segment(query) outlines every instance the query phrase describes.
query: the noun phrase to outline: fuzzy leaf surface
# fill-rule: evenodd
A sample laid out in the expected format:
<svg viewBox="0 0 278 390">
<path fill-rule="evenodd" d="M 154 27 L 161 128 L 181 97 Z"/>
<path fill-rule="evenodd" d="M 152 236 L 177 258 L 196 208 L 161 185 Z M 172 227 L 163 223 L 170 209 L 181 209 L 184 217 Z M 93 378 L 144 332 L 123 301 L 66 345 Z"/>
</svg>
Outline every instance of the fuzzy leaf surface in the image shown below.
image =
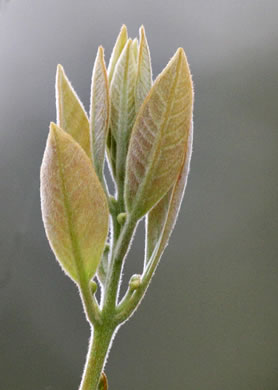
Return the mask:
<svg viewBox="0 0 278 390">
<path fill-rule="evenodd" d="M 137 72 L 135 92 L 135 100 L 136 112 L 138 112 L 142 104 L 150 90 L 152 85 L 152 73 L 151 60 L 149 48 L 145 33 L 143 25 L 140 29 L 140 41 L 138 57 Z"/>
<path fill-rule="evenodd" d="M 150 210 L 167 192 L 174 184 L 180 171 L 183 162 L 192 116 L 192 110 L 193 94 L 191 77 L 184 50 L 179 48 L 176 53 L 156 80 L 150 92 L 146 98 L 138 114 L 133 128 L 128 150 L 125 189 L 125 198 L 127 210 L 140 218 Z"/>
<path fill-rule="evenodd" d="M 89 159 L 83 150 L 71 136 L 54 124 L 51 125 L 41 168 L 41 203 L 43 220 L 46 233 L 52 249 L 65 272 L 77 283 L 82 279 L 90 280 L 94 276 L 103 251 L 108 231 L 108 207 L 104 192 Z"/>
<path fill-rule="evenodd" d="M 91 94 L 90 117 L 90 121 L 92 140 L 93 161 L 96 172 L 101 179 L 104 165 L 106 141 L 108 132 L 110 107 L 108 79 L 104 59 L 104 52 L 102 47 L 100 46 L 94 66 L 92 78 Z"/>
<path fill-rule="evenodd" d="M 58 64 L 56 78 L 56 98 L 57 120 L 58 126 L 71 135 L 85 151 L 87 155 L 91 158 L 91 146 L 89 122 L 88 118 L 83 106 L 66 75 L 62 66 Z"/>
</svg>

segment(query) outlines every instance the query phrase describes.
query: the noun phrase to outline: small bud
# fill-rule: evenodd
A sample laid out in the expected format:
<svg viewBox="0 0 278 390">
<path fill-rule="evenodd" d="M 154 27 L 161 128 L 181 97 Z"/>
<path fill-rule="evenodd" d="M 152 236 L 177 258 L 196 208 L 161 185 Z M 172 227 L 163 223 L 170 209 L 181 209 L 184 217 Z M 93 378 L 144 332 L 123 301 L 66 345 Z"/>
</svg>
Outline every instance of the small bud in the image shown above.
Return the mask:
<svg viewBox="0 0 278 390">
<path fill-rule="evenodd" d="M 139 288 L 141 284 L 141 275 L 136 274 L 132 276 L 129 282 L 129 287 L 131 291 L 133 291 Z"/>
<path fill-rule="evenodd" d="M 101 375 L 100 381 L 98 386 L 98 390 L 107 390 L 108 388 L 108 383 L 107 378 L 104 372 Z"/>
<path fill-rule="evenodd" d="M 120 213 L 119 215 L 118 213 L 117 220 L 120 225 L 123 225 L 125 223 L 127 215 L 127 213 Z"/>
</svg>

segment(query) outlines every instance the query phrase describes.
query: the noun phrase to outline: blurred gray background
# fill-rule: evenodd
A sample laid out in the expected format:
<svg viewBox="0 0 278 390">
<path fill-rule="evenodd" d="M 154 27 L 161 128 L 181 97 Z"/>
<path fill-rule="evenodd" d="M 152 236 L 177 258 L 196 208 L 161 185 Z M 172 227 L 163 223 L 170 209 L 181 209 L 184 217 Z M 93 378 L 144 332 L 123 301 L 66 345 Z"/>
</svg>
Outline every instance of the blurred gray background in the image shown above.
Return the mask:
<svg viewBox="0 0 278 390">
<path fill-rule="evenodd" d="M 57 62 L 62 64 L 80 97 L 88 110 L 92 67 L 98 44 L 105 46 L 107 63 L 121 24 L 127 24 L 131 37 L 135 37 L 141 24 L 145 25 L 152 56 L 153 69 L 155 78 L 179 46 L 184 47 L 191 67 L 195 88 L 194 135 L 194 149 L 189 182 L 176 229 L 142 305 L 135 315 L 119 332 L 113 346 L 106 369 L 111 390 L 123 389 L 228 390 L 278 390 L 278 215 L 277 211 L 278 179 L 278 63 L 278 2 L 274 0 L 152 0 L 81 0 L 2 0 L 0 7 L 0 315 L 0 390 L 77 390 L 86 354 L 89 331 L 75 286 L 61 271 L 47 243 L 41 219 L 39 193 L 39 171 L 50 121 L 55 120 L 54 82 Z M 125 271 L 125 281 L 132 273 L 141 271 L 143 255 L 143 227 L 141 225 Z"/>
</svg>

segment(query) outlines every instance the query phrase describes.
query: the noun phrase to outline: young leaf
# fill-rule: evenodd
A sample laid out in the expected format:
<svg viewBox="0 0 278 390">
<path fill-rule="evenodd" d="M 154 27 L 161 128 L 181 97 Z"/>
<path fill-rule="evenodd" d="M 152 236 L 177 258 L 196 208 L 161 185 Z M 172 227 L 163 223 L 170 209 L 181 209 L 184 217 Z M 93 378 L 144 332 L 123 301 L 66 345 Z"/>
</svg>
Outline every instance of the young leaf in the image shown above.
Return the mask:
<svg viewBox="0 0 278 390">
<path fill-rule="evenodd" d="M 84 150 L 91 159 L 91 145 L 89 123 L 88 118 L 83 106 L 76 93 L 73 89 L 66 75 L 62 66 L 58 64 L 56 78 L 56 98 L 57 120 L 58 126 L 71 135 Z"/>
<path fill-rule="evenodd" d="M 50 130 L 41 168 L 41 203 L 43 220 L 47 236 L 52 249 L 65 272 L 77 283 L 81 280 L 89 280 L 94 276 L 103 251 L 108 231 L 108 208 L 105 194 L 95 173 L 90 160 L 82 149 L 73 138 L 57 126 L 51 123 Z"/>
<path fill-rule="evenodd" d="M 157 249 L 156 256 L 161 256 L 167 244 L 175 225 L 186 186 L 189 170 L 192 151 L 193 131 L 193 125 L 192 123 L 188 137 L 184 162 L 180 173 L 175 184 L 157 204 L 151 209 L 146 218 L 146 244 L 147 242 L 145 265 L 149 260 L 156 249 Z"/>
<path fill-rule="evenodd" d="M 100 180 L 102 180 L 103 167 L 104 163 L 106 142 L 109 122 L 109 112 L 110 108 L 108 79 L 104 59 L 104 52 L 102 47 L 99 47 L 93 71 L 92 79 L 91 94 L 90 117 L 90 122 L 92 138 L 93 160 L 94 166 Z"/>
<path fill-rule="evenodd" d="M 110 84 L 112 79 L 114 73 L 115 67 L 123 49 L 128 39 L 128 34 L 127 29 L 125 25 L 123 25 L 118 36 L 114 47 L 111 55 L 108 67 L 108 79 Z"/>
<path fill-rule="evenodd" d="M 124 49 L 122 52 L 117 64 L 111 84 L 110 92 L 111 98 L 111 118 L 110 123 L 111 133 L 115 140 L 117 145 L 116 168 L 117 180 L 123 182 L 124 178 L 126 156 L 131 130 L 134 123 L 135 117 L 134 93 L 136 74 L 136 67 L 134 55 L 132 49 L 132 41 L 130 38 L 126 44 Z"/>
<path fill-rule="evenodd" d="M 138 114 L 133 128 L 128 150 L 125 189 L 125 198 L 128 211 L 140 218 L 150 210 L 167 192 L 175 182 L 180 171 L 184 158 L 185 150 L 192 117 L 192 103 L 193 97 L 191 76 L 184 51 L 180 48 L 163 71 L 156 80 L 150 92 L 146 98 Z"/>
<path fill-rule="evenodd" d="M 135 102 L 136 112 L 138 112 L 145 98 L 149 92 L 151 88 L 152 84 L 152 72 L 150 52 L 146 38 L 145 31 L 143 26 L 141 26 L 140 31 L 140 42 L 138 58 L 137 71 L 136 85 L 135 90 Z"/>
</svg>

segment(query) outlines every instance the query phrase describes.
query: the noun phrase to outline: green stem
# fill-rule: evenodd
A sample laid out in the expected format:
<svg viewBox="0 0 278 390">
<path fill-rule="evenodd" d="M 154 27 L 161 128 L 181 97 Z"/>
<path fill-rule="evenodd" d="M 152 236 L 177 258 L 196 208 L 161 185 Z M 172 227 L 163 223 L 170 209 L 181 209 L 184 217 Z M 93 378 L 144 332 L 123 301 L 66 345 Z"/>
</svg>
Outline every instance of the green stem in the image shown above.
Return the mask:
<svg viewBox="0 0 278 390">
<path fill-rule="evenodd" d="M 88 353 L 81 384 L 79 390 L 97 390 L 101 374 L 103 370 L 108 353 L 115 329 L 109 326 L 103 326 L 92 329 L 92 330 Z"/>
<path fill-rule="evenodd" d="M 106 279 L 102 309 L 100 310 L 91 293 L 88 283 L 81 278 L 80 283 L 80 291 L 85 311 L 88 319 L 92 326 L 92 332 L 86 364 L 84 370 L 82 381 L 79 390 L 97 390 L 99 381 L 112 340 L 115 330 L 120 323 L 115 317 L 116 311 L 118 293 L 120 285 L 120 278 L 123 264 L 130 245 L 137 221 L 130 216 L 120 230 L 118 225 L 116 235 L 114 231 L 114 240 L 112 252 L 113 252 Z M 117 213 L 113 213 L 114 229 L 117 223 L 116 217 Z"/>
</svg>

